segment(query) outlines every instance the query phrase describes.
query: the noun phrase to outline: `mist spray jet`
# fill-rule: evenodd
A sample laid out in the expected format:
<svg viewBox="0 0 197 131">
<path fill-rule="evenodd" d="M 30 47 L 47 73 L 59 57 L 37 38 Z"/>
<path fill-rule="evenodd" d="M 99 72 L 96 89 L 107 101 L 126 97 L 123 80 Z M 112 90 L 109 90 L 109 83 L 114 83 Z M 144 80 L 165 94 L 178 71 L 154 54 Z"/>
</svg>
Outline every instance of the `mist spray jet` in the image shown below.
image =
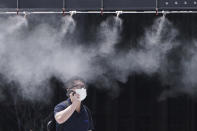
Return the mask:
<svg viewBox="0 0 197 131">
<path fill-rule="evenodd" d="M 28 17 L 26 16 L 31 14 L 32 13 L 23 11 L 24 17 L 24 18 Z"/>
<path fill-rule="evenodd" d="M 166 11 L 162 11 L 163 17 L 165 17 L 167 13 Z"/>
<path fill-rule="evenodd" d="M 116 11 L 116 17 L 120 17 L 118 16 L 124 12 L 121 11 Z"/>
<path fill-rule="evenodd" d="M 74 11 L 69 11 L 70 15 L 71 16 L 72 16 L 78 12 Z"/>
<path fill-rule="evenodd" d="M 66 15 L 68 16 L 65 16 L 62 18 L 63 22 L 62 26 L 61 30 L 62 28 L 61 33 L 62 37 L 69 32 L 73 32 L 75 29 L 76 23 L 72 16 L 70 15 Z"/>
</svg>

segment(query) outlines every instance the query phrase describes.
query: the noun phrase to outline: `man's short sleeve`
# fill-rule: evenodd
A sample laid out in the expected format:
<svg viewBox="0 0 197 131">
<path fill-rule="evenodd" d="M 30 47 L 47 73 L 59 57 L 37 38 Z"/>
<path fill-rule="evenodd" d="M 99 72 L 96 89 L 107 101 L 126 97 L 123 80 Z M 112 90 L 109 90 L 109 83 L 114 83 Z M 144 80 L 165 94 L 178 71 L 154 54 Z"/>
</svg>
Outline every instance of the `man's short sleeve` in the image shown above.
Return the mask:
<svg viewBox="0 0 197 131">
<path fill-rule="evenodd" d="M 61 103 L 57 105 L 56 105 L 54 109 L 54 117 L 56 114 L 57 113 L 65 109 L 65 106 Z"/>
</svg>

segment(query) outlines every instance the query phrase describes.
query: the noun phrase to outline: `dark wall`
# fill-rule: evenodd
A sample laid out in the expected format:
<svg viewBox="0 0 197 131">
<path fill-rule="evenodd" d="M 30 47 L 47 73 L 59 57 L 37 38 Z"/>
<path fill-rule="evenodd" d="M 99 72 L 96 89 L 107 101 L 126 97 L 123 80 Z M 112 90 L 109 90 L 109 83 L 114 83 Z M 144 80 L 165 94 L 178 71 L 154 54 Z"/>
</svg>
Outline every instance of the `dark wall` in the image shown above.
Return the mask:
<svg viewBox="0 0 197 131">
<path fill-rule="evenodd" d="M 78 0 L 30 0 L 1 0 L 0 3 L 0 7 L 3 8 L 52 8 L 56 8 L 60 9 L 64 7 L 67 10 L 99 10 L 102 8 L 105 10 L 137 10 L 141 11 L 148 10 L 154 10 L 157 8 L 160 10 L 196 10 L 197 8 L 197 2 L 194 0 L 145 0 L 82 0 L 84 1 Z"/>
</svg>

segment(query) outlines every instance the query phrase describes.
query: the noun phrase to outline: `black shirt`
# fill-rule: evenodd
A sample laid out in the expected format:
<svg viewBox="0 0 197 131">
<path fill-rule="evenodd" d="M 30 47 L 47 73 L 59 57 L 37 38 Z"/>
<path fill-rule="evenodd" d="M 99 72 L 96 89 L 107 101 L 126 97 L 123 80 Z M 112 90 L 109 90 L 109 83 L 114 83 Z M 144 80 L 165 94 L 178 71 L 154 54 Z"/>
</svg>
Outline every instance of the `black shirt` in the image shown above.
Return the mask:
<svg viewBox="0 0 197 131">
<path fill-rule="evenodd" d="M 84 131 L 93 130 L 94 128 L 94 127 L 91 114 L 89 110 L 85 105 L 81 104 L 81 108 L 79 113 L 76 111 L 74 111 L 70 118 L 68 120 L 61 124 L 58 124 L 56 121 L 56 131 Z M 54 115 L 58 112 L 59 112 L 65 109 L 72 104 L 70 99 L 66 99 L 68 100 L 62 102 L 55 106 L 54 111 Z"/>
</svg>

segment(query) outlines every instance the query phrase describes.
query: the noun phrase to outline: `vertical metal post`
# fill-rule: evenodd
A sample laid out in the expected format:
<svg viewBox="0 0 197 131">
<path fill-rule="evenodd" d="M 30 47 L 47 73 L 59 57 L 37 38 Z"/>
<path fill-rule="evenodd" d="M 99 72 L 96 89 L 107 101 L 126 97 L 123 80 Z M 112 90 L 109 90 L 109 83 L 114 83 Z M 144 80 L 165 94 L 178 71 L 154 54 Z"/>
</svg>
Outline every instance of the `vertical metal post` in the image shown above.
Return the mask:
<svg viewBox="0 0 197 131">
<path fill-rule="evenodd" d="M 104 7 L 104 0 L 101 0 L 101 15 L 103 15 Z"/>
<path fill-rule="evenodd" d="M 17 5 L 16 12 L 18 16 L 19 13 L 19 0 L 17 0 L 17 4 L 16 7 Z"/>
<path fill-rule="evenodd" d="M 65 0 L 63 0 L 63 10 L 65 7 Z"/>
<path fill-rule="evenodd" d="M 63 6 L 62 11 L 62 15 L 65 16 L 65 0 L 63 0 Z"/>
<path fill-rule="evenodd" d="M 158 15 L 158 0 L 156 0 L 156 15 Z"/>
<path fill-rule="evenodd" d="M 19 7 L 19 0 L 17 0 L 17 10 Z"/>
</svg>

